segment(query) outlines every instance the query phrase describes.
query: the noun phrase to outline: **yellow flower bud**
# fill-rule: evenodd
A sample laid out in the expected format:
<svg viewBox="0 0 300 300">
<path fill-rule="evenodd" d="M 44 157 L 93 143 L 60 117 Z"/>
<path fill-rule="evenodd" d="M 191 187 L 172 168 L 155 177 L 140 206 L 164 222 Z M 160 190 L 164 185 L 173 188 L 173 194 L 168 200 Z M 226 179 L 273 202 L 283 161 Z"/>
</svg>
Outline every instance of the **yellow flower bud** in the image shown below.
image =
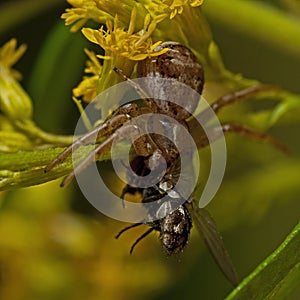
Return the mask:
<svg viewBox="0 0 300 300">
<path fill-rule="evenodd" d="M 29 119 L 32 115 L 32 106 L 31 99 L 16 79 L 21 75 L 10 67 L 18 60 L 25 50 L 24 44 L 17 49 L 16 46 L 16 40 L 12 39 L 0 48 L 0 111 L 10 119 L 15 120 Z"/>
<path fill-rule="evenodd" d="M 27 119 L 31 118 L 32 114 L 32 104 L 30 99 L 28 95 L 14 78 L 9 75 L 7 71 L 0 64 L 0 109 L 2 113 L 6 115 L 9 119 L 14 120 L 18 120 Z"/>
</svg>

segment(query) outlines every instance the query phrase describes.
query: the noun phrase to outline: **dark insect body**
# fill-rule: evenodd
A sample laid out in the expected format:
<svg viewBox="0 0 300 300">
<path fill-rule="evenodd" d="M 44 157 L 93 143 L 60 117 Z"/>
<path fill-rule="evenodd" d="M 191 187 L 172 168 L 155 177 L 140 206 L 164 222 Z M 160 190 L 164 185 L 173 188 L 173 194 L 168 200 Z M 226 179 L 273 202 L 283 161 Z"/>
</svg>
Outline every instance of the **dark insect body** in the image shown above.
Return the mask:
<svg viewBox="0 0 300 300">
<path fill-rule="evenodd" d="M 204 83 L 204 75 L 202 66 L 197 60 L 194 54 L 186 47 L 174 42 L 164 42 L 156 49 L 168 48 L 167 52 L 156 57 L 151 57 L 139 62 L 137 68 L 137 77 L 153 78 L 150 84 L 142 89 L 123 74 L 121 70 L 113 68 L 119 75 L 133 86 L 141 97 L 142 105 L 132 103 L 122 106 L 116 111 L 102 124 L 96 127 L 88 133 L 77 140 L 47 166 L 46 171 L 50 170 L 78 148 L 101 138 L 102 142 L 96 145 L 95 149 L 75 167 L 73 171 L 62 181 L 62 186 L 67 185 L 75 175 L 83 170 L 96 159 L 109 150 L 114 140 L 120 141 L 126 137 L 135 135 L 134 128 L 126 124 L 130 120 L 135 117 L 146 113 L 161 114 L 176 120 L 189 131 L 199 148 L 207 146 L 209 143 L 206 137 L 199 128 L 198 122 L 191 114 L 196 108 L 200 99 L 199 96 L 187 96 L 178 86 L 178 82 L 185 84 L 201 95 Z M 195 206 L 191 198 L 180 205 L 170 214 L 158 220 L 146 223 L 150 228 L 132 245 L 131 252 L 136 244 L 153 230 L 159 231 L 163 247 L 167 253 L 171 254 L 180 252 L 188 242 L 190 230 L 192 226 L 192 218 L 203 237 L 209 249 L 222 271 L 233 284 L 237 284 L 237 278 L 229 256 L 218 232 L 214 221 L 206 211 Z M 134 170 L 140 175 L 153 167 L 159 168 L 162 156 L 167 164 L 167 170 L 162 180 L 152 187 L 143 189 L 138 189 L 128 186 L 123 191 L 122 198 L 128 193 L 138 192 L 142 194 L 142 201 L 146 203 L 162 198 L 165 194 L 173 196 L 170 192 L 176 183 L 177 166 L 180 153 L 168 139 L 161 135 L 149 134 L 133 141 L 137 159 L 135 163 L 143 165 Z M 222 97 L 211 104 L 211 109 L 216 113 L 223 107 L 242 100 L 272 87 L 264 85 L 257 85 Z M 244 136 L 267 142 L 285 151 L 285 147 L 279 142 L 268 135 L 239 124 L 225 124 L 221 126 L 224 133 L 232 132 Z M 181 100 L 178 104 L 168 101 L 159 100 L 175 94 Z M 162 83 L 164 78 L 172 79 L 174 84 L 167 87 Z M 209 113 L 205 110 L 199 113 L 203 120 L 209 119 Z M 170 130 L 165 120 L 161 120 L 159 125 L 166 131 Z M 118 236 L 128 229 L 141 224 L 135 224 L 121 231 Z M 176 139 L 182 137 L 176 135 L 176 128 L 172 128 Z M 186 154 L 191 156 L 190 149 L 186 149 Z M 151 99 L 148 94 L 152 95 Z"/>
<path fill-rule="evenodd" d="M 115 238 L 119 238 L 122 234 L 128 230 L 141 225 L 147 225 L 151 227 L 137 239 L 131 247 L 130 252 L 131 254 L 135 247 L 141 240 L 154 231 L 160 232 L 160 240 L 163 248 L 170 256 L 181 252 L 187 244 L 189 240 L 190 231 L 192 227 L 193 222 L 203 238 L 214 259 L 228 280 L 234 285 L 238 285 L 238 278 L 229 255 L 215 222 L 208 212 L 204 208 L 200 209 L 192 199 L 188 199 L 188 201 L 181 201 L 180 196 L 174 188 L 180 174 L 180 160 L 178 159 L 168 168 L 165 174 L 160 181 L 155 186 L 143 189 L 139 188 L 134 188 L 128 185 L 126 185 L 121 196 L 122 198 L 127 194 L 142 193 L 142 203 L 157 201 L 167 195 L 176 209 L 171 213 L 160 219 L 151 222 L 143 223 L 136 223 L 121 230 Z M 137 159 L 139 161 L 138 168 L 133 170 L 139 175 L 146 175 L 148 172 L 146 165 L 141 162 L 141 158 L 137 157 L 132 161 L 134 166 Z M 161 207 L 166 203 L 162 202 Z"/>
<path fill-rule="evenodd" d="M 177 181 L 180 174 L 180 160 L 177 160 L 169 167 L 161 180 L 154 186 L 142 189 L 140 188 L 134 188 L 128 185 L 124 188 L 121 197 L 124 198 L 126 194 L 131 194 L 140 193 L 142 196 L 142 203 L 150 203 L 154 201 L 159 201 L 164 197 L 167 197 L 165 201 L 160 202 L 160 209 L 167 209 L 172 212 L 163 217 L 145 224 L 152 227 L 144 233 L 131 247 L 130 252 L 131 253 L 138 242 L 150 233 L 155 230 L 159 232 L 162 245 L 165 251 L 170 255 L 178 253 L 182 251 L 188 242 L 190 231 L 192 227 L 192 220 L 189 212 L 186 206 L 185 199 L 181 198 L 179 194 L 173 189 Z M 151 171 L 146 168 L 145 161 L 141 161 L 141 157 L 137 157 L 133 162 L 134 166 L 137 160 L 139 160 L 137 175 L 146 175 Z M 117 236 L 117 238 L 125 231 L 131 228 L 145 223 L 137 223 L 122 230 Z M 167 207 L 165 207 L 167 200 L 169 202 Z M 173 205 L 173 209 L 168 206 Z"/>
</svg>

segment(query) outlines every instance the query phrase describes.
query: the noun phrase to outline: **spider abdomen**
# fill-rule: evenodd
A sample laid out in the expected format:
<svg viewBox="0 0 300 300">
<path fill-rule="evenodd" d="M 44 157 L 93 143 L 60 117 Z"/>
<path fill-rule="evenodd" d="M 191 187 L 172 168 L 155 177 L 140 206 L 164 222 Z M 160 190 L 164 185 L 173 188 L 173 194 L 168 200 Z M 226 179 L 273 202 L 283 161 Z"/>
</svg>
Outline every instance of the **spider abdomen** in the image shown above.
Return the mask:
<svg viewBox="0 0 300 300">
<path fill-rule="evenodd" d="M 144 89 L 153 96 L 160 113 L 168 115 L 178 120 L 184 120 L 190 116 L 190 112 L 194 112 L 199 102 L 199 96 L 202 92 L 204 83 L 204 74 L 202 65 L 198 61 L 195 55 L 187 47 L 175 42 L 164 42 L 154 50 L 160 50 L 164 48 L 170 49 L 165 53 L 156 57 L 148 58 L 138 63 L 137 72 L 138 77 L 149 77 L 153 78 Z M 180 83 L 184 84 L 196 91 L 193 95 L 180 85 Z M 179 105 L 177 105 L 172 101 L 175 96 Z M 163 79 L 171 79 L 168 85 Z M 170 99 L 170 102 L 163 101 L 160 99 Z"/>
</svg>

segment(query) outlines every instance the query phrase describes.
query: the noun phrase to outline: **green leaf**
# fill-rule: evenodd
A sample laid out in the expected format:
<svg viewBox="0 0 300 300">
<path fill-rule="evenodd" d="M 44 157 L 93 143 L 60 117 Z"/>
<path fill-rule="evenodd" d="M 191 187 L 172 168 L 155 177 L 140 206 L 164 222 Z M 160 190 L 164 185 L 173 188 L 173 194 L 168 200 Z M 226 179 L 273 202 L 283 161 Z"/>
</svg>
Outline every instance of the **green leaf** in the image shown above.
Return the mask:
<svg viewBox="0 0 300 300">
<path fill-rule="evenodd" d="M 275 299 L 285 299 L 295 288 L 299 286 L 300 280 L 300 223 L 299 223 L 280 246 L 265 260 L 246 278 L 241 283 L 225 300 L 240 300 L 248 299 L 246 300 Z"/>
<path fill-rule="evenodd" d="M 286 97 L 283 98 L 284 101 L 277 105 L 277 107 L 275 108 L 270 116 L 269 123 L 270 126 L 274 125 L 283 115 L 288 115 L 289 119 L 294 119 L 299 120 L 300 104 L 300 96 L 294 94 L 286 93 Z"/>
<path fill-rule="evenodd" d="M 254 124 L 265 130 L 277 124 L 284 124 L 299 123 L 300 117 L 299 119 L 300 107 L 300 96 L 296 94 L 290 93 L 283 90 L 278 93 L 279 94 L 274 96 L 274 100 L 277 95 L 277 100 L 281 100 L 273 109 L 268 111 L 256 112 L 251 115 L 251 118 Z"/>
</svg>

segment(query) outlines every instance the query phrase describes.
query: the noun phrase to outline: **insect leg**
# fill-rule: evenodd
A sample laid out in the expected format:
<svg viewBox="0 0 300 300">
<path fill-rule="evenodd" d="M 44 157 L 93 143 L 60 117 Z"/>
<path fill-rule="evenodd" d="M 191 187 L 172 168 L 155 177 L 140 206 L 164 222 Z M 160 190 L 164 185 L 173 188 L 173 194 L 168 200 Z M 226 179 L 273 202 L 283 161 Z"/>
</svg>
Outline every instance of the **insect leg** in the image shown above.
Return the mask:
<svg viewBox="0 0 300 300">
<path fill-rule="evenodd" d="M 125 232 L 129 230 L 130 229 L 137 227 L 141 225 L 145 225 L 142 223 L 137 223 L 133 224 L 122 229 L 115 237 L 117 239 Z"/>
<path fill-rule="evenodd" d="M 140 130 L 134 125 L 123 125 L 125 126 L 121 127 L 110 136 L 102 142 L 93 150 L 76 166 L 75 167 L 72 172 L 71 172 L 66 176 L 61 184 L 62 187 L 65 186 L 71 182 L 75 175 L 80 173 L 81 172 L 101 155 L 107 152 L 111 147 L 113 142 L 121 141 L 124 137 L 130 137 L 134 141 L 137 136 Z"/>
<path fill-rule="evenodd" d="M 154 230 L 155 230 L 155 228 L 151 228 L 149 229 L 138 238 L 133 244 L 130 249 L 130 253 L 131 255 L 136 245 L 143 239 L 148 235 Z"/>
<path fill-rule="evenodd" d="M 136 245 L 144 238 L 152 232 L 152 231 L 156 229 L 152 227 L 149 229 L 138 238 L 133 244 L 130 249 L 130 253 L 131 255 Z M 136 223 L 134 224 L 124 228 L 117 234 L 115 238 L 118 239 L 122 234 L 130 229 L 137 227 L 141 225 L 144 225 L 144 223 Z"/>
<path fill-rule="evenodd" d="M 131 84 L 131 85 L 136 91 L 139 95 L 145 102 L 149 107 L 153 113 L 157 112 L 158 109 L 156 104 L 139 85 L 135 82 L 126 76 L 121 70 L 116 67 L 114 67 L 113 70 L 125 81 L 126 81 Z"/>
</svg>

